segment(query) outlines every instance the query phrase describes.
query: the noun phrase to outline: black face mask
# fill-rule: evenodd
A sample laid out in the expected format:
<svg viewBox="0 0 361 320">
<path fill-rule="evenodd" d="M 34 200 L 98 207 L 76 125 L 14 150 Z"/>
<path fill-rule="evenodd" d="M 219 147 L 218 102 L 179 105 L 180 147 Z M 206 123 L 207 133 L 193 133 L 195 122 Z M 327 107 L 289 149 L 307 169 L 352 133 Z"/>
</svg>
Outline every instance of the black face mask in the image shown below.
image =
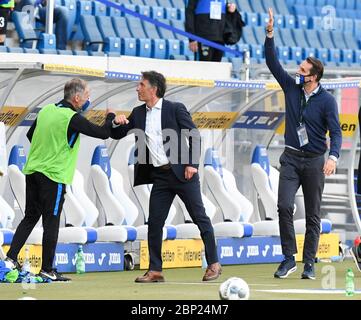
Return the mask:
<svg viewBox="0 0 361 320">
<path fill-rule="evenodd" d="M 303 86 L 305 84 L 311 82 L 311 80 L 307 81 L 305 81 L 305 77 L 312 76 L 315 74 L 302 75 L 298 73 L 296 73 L 296 79 L 295 77 L 296 84 Z"/>
</svg>

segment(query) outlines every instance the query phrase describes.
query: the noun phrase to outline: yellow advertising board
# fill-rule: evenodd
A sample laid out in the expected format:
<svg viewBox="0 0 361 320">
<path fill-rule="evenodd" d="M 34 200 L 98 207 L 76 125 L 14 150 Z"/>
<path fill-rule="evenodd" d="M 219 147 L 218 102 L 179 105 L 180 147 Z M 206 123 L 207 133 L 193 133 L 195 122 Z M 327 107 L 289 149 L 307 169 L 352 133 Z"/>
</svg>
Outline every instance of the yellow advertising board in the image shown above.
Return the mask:
<svg viewBox="0 0 361 320">
<path fill-rule="evenodd" d="M 94 124 L 101 125 L 104 123 L 106 115 L 106 111 L 104 110 L 90 110 L 86 112 L 85 117 Z M 130 115 L 130 111 L 115 111 L 116 115 L 118 115 L 122 114 L 128 117 Z"/>
<path fill-rule="evenodd" d="M 177 78 L 167 77 L 167 84 L 175 85 L 192 86 L 210 87 L 214 87 L 215 81 L 213 80 L 201 80 L 197 79 L 181 78 Z"/>
<path fill-rule="evenodd" d="M 356 114 L 340 114 L 339 116 L 341 131 L 342 129 L 342 136 L 345 137 L 352 137 L 354 134 L 356 130 L 358 122 L 358 115 Z M 283 135 L 285 131 L 285 121 L 282 121 L 278 128 L 276 130 L 276 134 L 278 134 Z"/>
<path fill-rule="evenodd" d="M 64 73 L 79 74 L 83 75 L 99 77 L 105 77 L 105 71 L 103 70 L 88 68 L 76 66 L 67 65 L 55 64 L 44 64 L 43 67 L 44 70 Z"/>
<path fill-rule="evenodd" d="M 338 256 L 339 254 L 339 234 L 329 233 L 331 234 L 321 234 L 320 237 L 318 249 L 316 256 L 319 258 L 329 258 L 333 256 Z M 296 234 L 297 250 L 298 252 L 295 257 L 296 261 L 302 261 L 303 249 L 304 240 L 305 236 L 300 234 Z"/>
<path fill-rule="evenodd" d="M 27 108 L 25 107 L 7 106 L 3 106 L 0 111 L 0 120 L 2 123 L 3 121 L 6 126 L 14 126 L 18 123 L 22 116 L 25 112 Z"/>
<path fill-rule="evenodd" d="M 24 261 L 25 255 L 25 247 L 27 246 L 29 249 L 29 258 L 31 266 L 31 267 L 30 271 L 35 274 L 38 274 L 41 268 L 42 262 L 42 246 L 40 245 L 25 245 L 21 250 L 19 253 L 18 257 L 18 261 L 22 266 Z M 5 253 L 9 250 L 10 246 L 6 245 L 2 246 L 2 247 Z"/>
<path fill-rule="evenodd" d="M 162 252 L 163 268 L 169 268 L 192 267 L 200 267 L 202 264 L 201 253 L 203 249 L 203 244 L 202 240 L 190 239 L 184 240 L 167 240 L 163 241 L 162 248 Z M 148 245 L 148 241 L 141 241 L 140 256 L 140 269 L 148 269 L 149 265 Z"/>
<path fill-rule="evenodd" d="M 192 116 L 193 121 L 198 129 L 226 129 L 230 128 L 233 124 L 235 120 L 238 115 L 238 112 L 195 112 Z"/>
</svg>

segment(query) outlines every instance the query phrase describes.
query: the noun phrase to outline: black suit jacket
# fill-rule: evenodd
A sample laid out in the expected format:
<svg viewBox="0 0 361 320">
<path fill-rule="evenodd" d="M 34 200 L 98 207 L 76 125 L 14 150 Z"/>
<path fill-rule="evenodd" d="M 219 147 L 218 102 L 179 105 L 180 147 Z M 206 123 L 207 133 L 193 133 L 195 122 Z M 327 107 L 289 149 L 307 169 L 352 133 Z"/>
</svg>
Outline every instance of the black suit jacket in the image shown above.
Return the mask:
<svg viewBox="0 0 361 320">
<path fill-rule="evenodd" d="M 199 175 L 194 175 L 191 180 L 185 180 L 185 167 L 190 166 L 198 168 L 200 153 L 200 135 L 198 130 L 193 122 L 191 117 L 185 106 L 181 103 L 172 102 L 167 100 L 163 100 L 161 112 L 161 123 L 164 148 L 172 169 L 179 180 L 184 183 L 192 180 Z M 149 150 L 145 142 L 146 106 L 145 104 L 135 107 L 128 118 L 129 123 L 112 129 L 111 136 L 114 139 L 120 139 L 124 137 L 128 134 L 135 133 L 136 143 L 136 148 L 135 155 L 136 159 L 134 171 L 134 185 L 153 183 L 152 174 L 153 166 L 150 162 Z"/>
</svg>

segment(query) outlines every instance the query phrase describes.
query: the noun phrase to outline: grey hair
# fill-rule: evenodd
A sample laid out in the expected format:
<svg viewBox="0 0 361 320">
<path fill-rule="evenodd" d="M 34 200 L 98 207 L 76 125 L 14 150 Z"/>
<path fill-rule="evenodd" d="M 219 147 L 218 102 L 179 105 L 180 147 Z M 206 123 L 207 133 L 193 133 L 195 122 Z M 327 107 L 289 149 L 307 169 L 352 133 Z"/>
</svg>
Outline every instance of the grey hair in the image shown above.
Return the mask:
<svg viewBox="0 0 361 320">
<path fill-rule="evenodd" d="M 64 99 L 69 101 L 73 97 L 77 94 L 82 94 L 87 86 L 87 82 L 79 78 L 73 78 L 66 83 L 64 89 Z"/>
</svg>

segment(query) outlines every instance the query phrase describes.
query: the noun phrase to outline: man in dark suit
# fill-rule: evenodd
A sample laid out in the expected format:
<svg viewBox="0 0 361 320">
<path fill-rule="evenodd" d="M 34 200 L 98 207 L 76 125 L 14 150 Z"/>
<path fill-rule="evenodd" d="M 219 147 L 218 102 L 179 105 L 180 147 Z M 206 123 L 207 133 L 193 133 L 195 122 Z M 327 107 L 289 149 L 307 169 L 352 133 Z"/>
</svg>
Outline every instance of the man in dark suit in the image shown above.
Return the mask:
<svg viewBox="0 0 361 320">
<path fill-rule="evenodd" d="M 221 273 L 221 267 L 218 260 L 213 229 L 209 217 L 206 215 L 201 196 L 198 168 L 200 152 L 200 135 L 193 122 L 189 113 L 183 104 L 169 101 L 163 99 L 166 89 L 166 81 L 163 75 L 154 71 L 142 72 L 142 77 L 137 87 L 138 99 L 146 103 L 135 108 L 127 119 L 122 114 L 113 121 L 113 127 L 111 137 L 115 139 L 121 139 L 129 133 L 135 133 L 137 149 L 136 154 L 137 160 L 134 171 L 134 185 L 153 183 L 150 199 L 148 229 L 148 244 L 150 261 L 148 271 L 142 276 L 136 278 L 135 282 L 147 283 L 152 282 L 163 282 L 161 250 L 162 242 L 162 230 L 170 208 L 176 194 L 181 198 L 194 222 L 199 228 L 205 247 L 205 253 L 208 265 L 202 281 L 208 281 L 217 279 Z"/>
</svg>

